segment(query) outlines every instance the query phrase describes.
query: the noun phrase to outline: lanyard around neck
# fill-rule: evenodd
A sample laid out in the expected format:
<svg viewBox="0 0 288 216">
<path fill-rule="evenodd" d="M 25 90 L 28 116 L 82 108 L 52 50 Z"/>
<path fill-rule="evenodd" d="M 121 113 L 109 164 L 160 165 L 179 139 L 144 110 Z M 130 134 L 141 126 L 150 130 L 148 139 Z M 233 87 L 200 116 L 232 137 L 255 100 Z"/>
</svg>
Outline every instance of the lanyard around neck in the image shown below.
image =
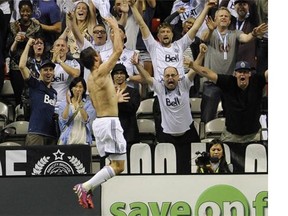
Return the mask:
<svg viewBox="0 0 288 216">
<path fill-rule="evenodd" d="M 220 40 L 223 45 L 224 55 L 224 60 L 227 60 L 227 55 L 228 45 L 228 41 L 227 43 L 228 39 L 228 32 L 224 35 L 224 39 L 223 40 L 222 36 L 218 30 L 217 28 L 217 32 Z"/>
<path fill-rule="evenodd" d="M 245 22 L 245 20 L 243 20 L 239 28 L 239 20 L 237 17 L 236 26 L 237 31 L 238 30 L 242 30 Z"/>
</svg>

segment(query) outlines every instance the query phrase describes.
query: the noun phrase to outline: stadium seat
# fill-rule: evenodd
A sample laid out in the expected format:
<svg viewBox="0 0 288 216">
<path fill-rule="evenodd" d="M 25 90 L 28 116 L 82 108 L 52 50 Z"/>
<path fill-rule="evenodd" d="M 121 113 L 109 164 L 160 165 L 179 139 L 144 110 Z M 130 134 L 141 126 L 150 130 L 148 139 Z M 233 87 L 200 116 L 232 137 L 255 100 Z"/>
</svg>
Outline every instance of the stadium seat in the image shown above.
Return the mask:
<svg viewBox="0 0 288 216">
<path fill-rule="evenodd" d="M 142 118 L 146 118 L 153 119 L 153 108 L 154 98 L 148 98 L 146 99 L 141 101 L 138 109 L 136 113 L 136 115 L 138 119 Z"/>
<path fill-rule="evenodd" d="M 205 124 L 204 129 L 204 139 L 201 140 L 201 142 L 210 142 L 212 139 L 216 138 L 220 138 L 221 135 L 225 127 L 225 118 L 223 117 L 221 118 L 217 118 L 210 121 Z"/>
<path fill-rule="evenodd" d="M 10 97 L 14 96 L 14 92 L 12 87 L 11 82 L 10 80 L 4 80 L 3 87 L 1 91 L 1 94 L 0 95 L 3 97 Z"/>
<path fill-rule="evenodd" d="M 3 128 L 4 129 L 10 128 L 14 128 L 15 130 L 15 134 L 27 134 L 28 132 L 28 128 L 29 122 L 27 121 L 16 121 L 11 123 L 10 123 Z"/>
<path fill-rule="evenodd" d="M 4 143 L 0 143 L 0 147 L 16 146 L 23 146 L 19 143 L 13 142 L 2 142 Z"/>
<path fill-rule="evenodd" d="M 139 137 L 141 142 L 145 142 L 151 144 L 156 144 L 156 136 L 155 123 L 153 119 L 137 119 L 137 123 L 139 130 Z"/>
<path fill-rule="evenodd" d="M 220 101 L 217 108 L 217 114 L 216 114 L 218 118 L 224 117 L 223 109 L 222 104 L 222 102 Z"/>
<path fill-rule="evenodd" d="M 14 121 L 23 121 L 25 120 L 24 111 L 23 107 L 20 106 L 20 104 L 15 107 L 15 112 Z"/>
<path fill-rule="evenodd" d="M 190 106 L 192 115 L 194 120 L 197 119 L 201 119 L 201 104 L 202 98 L 190 98 Z M 199 121 L 198 122 L 199 124 Z"/>
<path fill-rule="evenodd" d="M 28 134 L 28 128 L 29 122 L 27 121 L 18 121 L 10 123 L 3 128 L 1 132 L 2 143 L 3 142 L 9 142 L 7 141 L 19 143 L 23 145 L 25 144 L 26 135 Z"/>
<path fill-rule="evenodd" d="M 4 103 L 0 102 L 0 129 L 4 128 L 7 125 L 9 120 L 8 121 L 9 117 L 9 110 L 8 106 Z"/>
<path fill-rule="evenodd" d="M 0 96 L 1 101 L 4 101 L 7 105 L 11 105 L 15 106 L 15 97 L 14 92 L 12 87 L 11 82 L 10 80 L 4 80 L 3 87 L 1 91 Z M 14 111 L 14 106 L 13 109 Z M 13 119 L 12 120 L 13 122 Z"/>
</svg>

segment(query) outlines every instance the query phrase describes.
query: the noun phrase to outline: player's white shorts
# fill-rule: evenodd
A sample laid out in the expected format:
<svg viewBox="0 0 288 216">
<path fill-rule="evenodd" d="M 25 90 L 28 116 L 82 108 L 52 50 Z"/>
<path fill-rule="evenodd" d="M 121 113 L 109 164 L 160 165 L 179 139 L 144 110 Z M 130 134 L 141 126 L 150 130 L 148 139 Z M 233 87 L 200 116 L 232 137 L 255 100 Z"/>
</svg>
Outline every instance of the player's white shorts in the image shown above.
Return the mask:
<svg viewBox="0 0 288 216">
<path fill-rule="evenodd" d="M 101 157 L 105 156 L 107 153 L 118 154 L 122 154 L 126 153 L 126 140 L 124 139 L 122 126 L 118 117 L 103 117 L 99 118 L 97 117 L 93 122 L 92 126 L 98 152 Z"/>
</svg>

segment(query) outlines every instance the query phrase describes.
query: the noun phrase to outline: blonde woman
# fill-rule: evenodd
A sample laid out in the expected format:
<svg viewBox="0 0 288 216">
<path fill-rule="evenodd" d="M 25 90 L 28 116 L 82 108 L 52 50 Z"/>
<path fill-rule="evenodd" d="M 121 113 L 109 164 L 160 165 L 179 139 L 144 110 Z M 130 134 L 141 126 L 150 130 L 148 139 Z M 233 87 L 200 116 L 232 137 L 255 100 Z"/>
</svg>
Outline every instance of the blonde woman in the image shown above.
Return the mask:
<svg viewBox="0 0 288 216">
<path fill-rule="evenodd" d="M 75 4 L 74 17 L 75 15 L 77 25 L 82 35 L 89 41 L 91 41 L 91 35 L 93 35 L 93 29 L 97 22 L 96 19 L 96 9 L 93 4 L 89 0 L 89 4 L 85 1 L 76 1 Z M 70 27 L 68 25 L 62 34 L 59 38 L 67 39 L 67 43 L 69 47 L 72 57 L 76 59 L 79 59 L 80 53 L 80 51 L 75 38 Z M 65 22 L 68 23 L 70 22 Z"/>
</svg>

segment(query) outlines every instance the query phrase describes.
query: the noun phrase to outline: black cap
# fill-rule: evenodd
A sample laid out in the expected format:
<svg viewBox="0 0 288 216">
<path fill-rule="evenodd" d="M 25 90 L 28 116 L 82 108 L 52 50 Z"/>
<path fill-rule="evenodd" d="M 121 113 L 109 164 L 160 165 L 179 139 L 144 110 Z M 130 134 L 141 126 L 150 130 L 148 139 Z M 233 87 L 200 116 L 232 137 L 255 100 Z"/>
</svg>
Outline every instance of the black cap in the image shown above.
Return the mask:
<svg viewBox="0 0 288 216">
<path fill-rule="evenodd" d="M 251 1 L 247 0 L 235 0 L 234 3 L 235 6 L 237 3 L 244 2 L 242 3 L 246 2 L 244 3 L 249 3 Z"/>
<path fill-rule="evenodd" d="M 54 69 L 56 65 L 50 60 L 48 59 L 46 60 L 44 60 L 41 65 L 40 68 L 41 69 L 44 67 L 50 66 L 51 67 Z"/>
<path fill-rule="evenodd" d="M 252 69 L 249 63 L 245 61 L 238 61 L 236 64 L 235 71 L 251 71 Z"/>
<path fill-rule="evenodd" d="M 119 63 L 117 64 L 116 64 L 111 73 L 112 77 L 117 71 L 121 71 L 125 73 L 126 79 L 129 77 L 125 66 L 123 64 Z"/>
</svg>

